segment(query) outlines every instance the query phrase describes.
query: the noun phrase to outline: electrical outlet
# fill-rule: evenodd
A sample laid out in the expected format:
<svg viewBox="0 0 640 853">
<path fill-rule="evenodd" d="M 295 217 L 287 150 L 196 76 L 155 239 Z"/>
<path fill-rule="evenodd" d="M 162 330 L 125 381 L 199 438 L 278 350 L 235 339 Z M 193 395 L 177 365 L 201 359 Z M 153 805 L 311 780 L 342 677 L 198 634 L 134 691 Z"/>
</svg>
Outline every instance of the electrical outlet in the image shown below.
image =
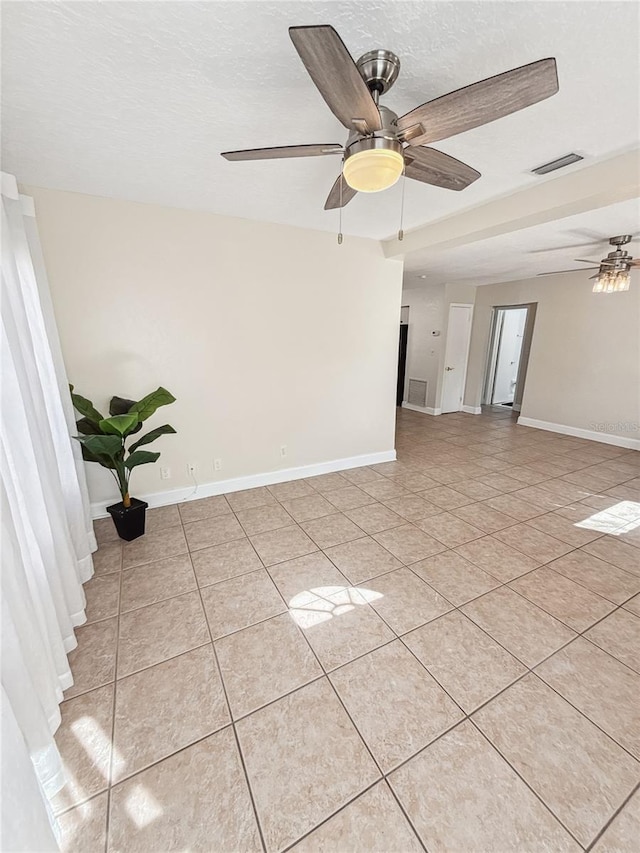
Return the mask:
<svg viewBox="0 0 640 853">
<path fill-rule="evenodd" d="M 280 456 L 282 457 L 286 457 L 287 455 L 287 447 L 286 445 L 282 445 L 280 448 Z"/>
<path fill-rule="evenodd" d="M 218 471 L 221 470 L 222 466 L 222 460 L 218 458 L 219 459 L 214 459 L 214 471 Z"/>
<path fill-rule="evenodd" d="M 160 470 L 160 476 L 162 480 L 166 480 L 171 478 L 171 472 L 169 467 L 161 467 Z"/>
<path fill-rule="evenodd" d="M 187 471 L 188 475 L 193 476 L 195 476 L 197 469 L 197 467 L 195 463 L 187 463 Z"/>
</svg>

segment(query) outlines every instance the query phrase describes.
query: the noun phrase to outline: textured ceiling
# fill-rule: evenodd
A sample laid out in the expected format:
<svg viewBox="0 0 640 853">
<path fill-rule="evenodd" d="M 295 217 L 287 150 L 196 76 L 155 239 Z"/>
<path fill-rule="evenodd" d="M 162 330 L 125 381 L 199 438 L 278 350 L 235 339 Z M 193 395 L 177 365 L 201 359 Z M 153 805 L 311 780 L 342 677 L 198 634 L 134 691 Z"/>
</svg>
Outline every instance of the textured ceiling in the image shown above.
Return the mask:
<svg viewBox="0 0 640 853">
<path fill-rule="evenodd" d="M 400 55 L 402 74 L 385 102 L 400 114 L 429 99 L 507 69 L 548 56 L 558 57 L 560 94 L 522 112 L 442 142 L 436 146 L 479 169 L 484 177 L 460 194 L 407 181 L 404 226 L 411 228 L 532 184 L 531 168 L 573 150 L 598 158 L 630 146 L 638 137 L 638 5 L 631 2 L 427 2 L 156 2 L 3 2 L 3 166 L 25 183 L 329 230 L 337 229 L 338 213 L 322 211 L 324 200 L 339 168 L 338 158 L 230 164 L 219 157 L 220 150 L 299 143 L 343 142 L 347 134 L 330 112 L 304 70 L 286 32 L 289 25 L 333 23 L 355 57 L 374 47 L 388 47 Z M 358 197 L 344 210 L 344 232 L 380 238 L 397 231 L 400 208 L 399 186 L 383 193 Z"/>
<path fill-rule="evenodd" d="M 452 282 L 479 285 L 531 278 L 539 273 L 581 268 L 589 265 L 573 262 L 577 258 L 598 260 L 615 248 L 608 244 L 608 237 L 623 234 L 631 234 L 635 238 L 625 248 L 633 257 L 640 258 L 640 199 L 634 199 L 540 225 L 443 251 L 414 253 L 405 261 L 404 287 L 411 288 Z M 586 279 L 595 272 L 585 272 Z"/>
</svg>

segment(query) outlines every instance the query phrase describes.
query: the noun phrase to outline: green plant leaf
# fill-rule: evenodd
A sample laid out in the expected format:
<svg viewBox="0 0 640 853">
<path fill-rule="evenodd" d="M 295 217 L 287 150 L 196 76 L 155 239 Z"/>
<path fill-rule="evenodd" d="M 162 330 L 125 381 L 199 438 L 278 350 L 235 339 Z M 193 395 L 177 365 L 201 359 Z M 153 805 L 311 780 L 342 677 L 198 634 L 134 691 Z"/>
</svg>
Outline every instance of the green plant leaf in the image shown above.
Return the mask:
<svg viewBox="0 0 640 853">
<path fill-rule="evenodd" d="M 117 463 L 122 456 L 123 452 L 123 445 L 121 437 L 114 435 L 87 435 L 83 436 L 77 436 L 76 439 L 93 454 L 97 456 L 105 456 Z"/>
<path fill-rule="evenodd" d="M 166 424 L 152 430 L 141 437 L 140 439 L 130 446 L 129 450 L 132 453 L 139 447 L 150 443 L 160 436 L 166 434 L 175 434 L 176 430 L 168 424 Z"/>
<path fill-rule="evenodd" d="M 176 398 L 172 394 L 162 387 L 160 387 L 149 394 L 133 405 L 130 410 L 131 413 L 138 412 L 141 421 L 145 420 L 155 413 L 156 410 L 161 406 L 170 404 L 174 402 Z"/>
<path fill-rule="evenodd" d="M 113 470 L 116 468 L 115 464 L 112 459 L 92 453 L 84 444 L 81 448 L 82 452 L 82 456 L 85 461 L 99 464 L 104 467 Z"/>
<path fill-rule="evenodd" d="M 110 435 L 127 436 L 139 422 L 139 417 L 137 413 L 133 413 L 118 415 L 105 419 L 101 420 L 98 426 L 104 434 Z"/>
<path fill-rule="evenodd" d="M 94 462 L 99 464 L 108 469 L 117 469 L 118 464 L 122 464 L 123 451 L 122 444 L 122 439 L 116 436 L 94 435 L 84 435 L 74 437 L 82 446 L 82 453 L 84 461 Z"/>
<path fill-rule="evenodd" d="M 98 435 L 102 434 L 100 428 L 93 422 L 86 418 L 82 418 L 76 422 L 76 426 L 79 432 L 84 435 Z"/>
<path fill-rule="evenodd" d="M 137 402 L 135 401 L 115 396 L 110 400 L 109 411 L 112 416 L 125 414 L 129 413 L 132 406 Z M 135 427 L 128 432 L 128 434 L 138 433 L 142 428 L 142 421 L 139 420 Z"/>
<path fill-rule="evenodd" d="M 77 394 L 73 393 L 73 385 L 70 385 L 70 390 L 72 402 L 75 409 L 82 415 L 90 421 L 96 424 L 105 417 L 93 406 L 93 404 L 87 399 Z"/>
<path fill-rule="evenodd" d="M 123 398 L 117 396 L 113 396 L 109 405 L 109 413 L 111 416 L 118 415 L 127 414 L 136 401 Z"/>
<path fill-rule="evenodd" d="M 160 457 L 160 453 L 141 450 L 136 450 L 130 454 L 124 463 L 127 469 L 131 470 L 133 468 L 140 465 L 155 462 Z"/>
</svg>

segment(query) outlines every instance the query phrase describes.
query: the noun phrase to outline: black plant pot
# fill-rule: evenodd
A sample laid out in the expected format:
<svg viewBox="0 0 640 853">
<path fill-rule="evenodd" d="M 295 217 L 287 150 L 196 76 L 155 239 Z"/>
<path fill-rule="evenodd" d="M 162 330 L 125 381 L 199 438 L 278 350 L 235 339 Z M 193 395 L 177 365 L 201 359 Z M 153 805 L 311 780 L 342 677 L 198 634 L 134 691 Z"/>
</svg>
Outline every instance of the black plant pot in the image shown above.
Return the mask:
<svg viewBox="0 0 640 853">
<path fill-rule="evenodd" d="M 117 531 L 120 538 L 129 541 L 133 540 L 143 535 L 145 531 L 145 522 L 147 503 L 132 497 L 130 507 L 125 507 L 122 501 L 107 507 L 107 510 L 111 515 Z"/>
</svg>

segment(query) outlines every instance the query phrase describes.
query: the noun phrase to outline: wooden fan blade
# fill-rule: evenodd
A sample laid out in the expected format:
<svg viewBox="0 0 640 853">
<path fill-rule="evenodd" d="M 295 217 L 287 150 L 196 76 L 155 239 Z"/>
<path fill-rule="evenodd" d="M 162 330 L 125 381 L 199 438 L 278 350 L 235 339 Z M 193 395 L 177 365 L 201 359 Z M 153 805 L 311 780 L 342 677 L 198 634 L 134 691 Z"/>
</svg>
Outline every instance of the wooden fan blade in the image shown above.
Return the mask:
<svg viewBox="0 0 640 853">
<path fill-rule="evenodd" d="M 336 180 L 328 196 L 324 206 L 325 210 L 337 209 L 346 206 L 355 196 L 358 192 L 349 186 L 344 178 L 342 173 Z"/>
<path fill-rule="evenodd" d="M 344 150 L 341 144 L 310 144 L 309 145 L 287 146 L 222 152 L 221 156 L 230 161 L 244 161 L 270 159 L 321 156 L 327 154 L 333 154 L 340 153 Z"/>
<path fill-rule="evenodd" d="M 290 28 L 289 33 L 292 41 L 307 71 L 330 109 L 343 125 L 350 129 L 358 129 L 354 124 L 354 120 L 365 121 L 370 132 L 381 129 L 381 121 L 378 109 L 368 88 L 349 52 L 334 28 L 327 25 Z"/>
<path fill-rule="evenodd" d="M 444 153 L 432 148 L 422 147 L 415 147 L 405 150 L 405 173 L 407 177 L 423 182 L 448 189 L 459 191 L 464 189 L 480 177 L 480 173 L 466 164 Z"/>
<path fill-rule="evenodd" d="M 578 271 L 582 272 L 587 271 L 590 269 L 599 269 L 599 267 L 592 267 L 588 268 L 577 268 L 566 270 L 554 271 L 542 273 L 537 274 L 537 276 L 544 276 L 560 274 L 569 273 Z"/>
<path fill-rule="evenodd" d="M 630 266 L 633 267 L 640 267 L 640 259 L 631 259 L 629 262 Z"/>
<path fill-rule="evenodd" d="M 550 97 L 558 91 L 558 82 L 555 58 L 546 58 L 464 87 L 420 106 L 398 119 L 398 130 L 403 131 L 416 124 L 422 124 L 426 132 L 409 140 L 409 145 L 421 145 L 444 139 L 498 119 Z"/>
<path fill-rule="evenodd" d="M 607 263 L 606 259 L 602 261 L 591 259 L 574 259 L 575 262 L 588 263 L 593 265 L 597 265 L 603 263 Z"/>
</svg>

